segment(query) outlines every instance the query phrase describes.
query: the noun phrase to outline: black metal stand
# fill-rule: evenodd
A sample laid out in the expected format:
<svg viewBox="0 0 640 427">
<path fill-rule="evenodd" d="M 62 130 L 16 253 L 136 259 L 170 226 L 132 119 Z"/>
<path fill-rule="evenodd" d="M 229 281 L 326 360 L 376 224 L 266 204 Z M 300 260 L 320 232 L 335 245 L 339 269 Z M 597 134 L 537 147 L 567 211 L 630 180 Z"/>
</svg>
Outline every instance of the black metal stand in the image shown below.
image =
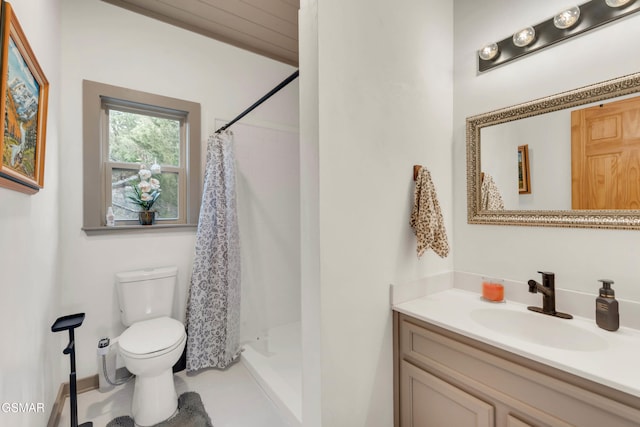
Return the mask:
<svg viewBox="0 0 640 427">
<path fill-rule="evenodd" d="M 63 351 L 63 354 L 70 354 L 70 395 L 70 416 L 71 420 L 70 425 L 72 427 L 93 427 L 93 422 L 86 422 L 78 426 L 77 403 L 77 388 L 76 377 L 75 354 L 75 350 L 74 329 L 82 325 L 85 315 L 84 313 L 79 313 L 58 318 L 51 327 L 51 332 L 57 332 L 65 330 L 69 330 L 69 343 Z"/>
</svg>

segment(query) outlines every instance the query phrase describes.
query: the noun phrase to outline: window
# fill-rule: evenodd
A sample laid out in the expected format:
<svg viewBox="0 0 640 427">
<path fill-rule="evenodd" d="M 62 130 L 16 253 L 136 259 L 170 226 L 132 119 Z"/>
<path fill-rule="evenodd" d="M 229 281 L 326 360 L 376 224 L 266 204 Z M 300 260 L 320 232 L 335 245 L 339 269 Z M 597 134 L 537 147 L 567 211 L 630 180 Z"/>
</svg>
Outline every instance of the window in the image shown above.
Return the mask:
<svg viewBox="0 0 640 427">
<path fill-rule="evenodd" d="M 108 206 L 113 206 L 116 222 L 116 229 L 137 229 L 140 207 L 129 199 L 141 168 L 151 170 L 154 174 L 154 186 L 160 186 L 161 195 L 152 207 L 156 212 L 156 225 L 176 226 L 197 224 L 200 198 L 200 104 L 84 80 L 83 89 L 84 207 L 84 231 L 91 232 L 115 229 L 107 226 L 105 219 Z"/>
<path fill-rule="evenodd" d="M 146 108 L 131 108 L 123 105 L 117 100 L 103 99 L 104 124 L 103 137 L 106 142 L 105 164 L 106 176 L 106 206 L 112 206 L 117 223 L 124 221 L 137 221 L 140 207 L 128 198 L 132 193 L 132 186 L 139 184 L 138 173 L 141 169 L 160 172 L 153 174 L 155 181 L 150 181 L 160 188 L 159 197 L 152 207 L 156 212 L 157 221 L 174 223 L 185 217 L 181 200 L 184 196 L 186 169 L 180 155 L 184 150 L 184 123 L 187 115 L 178 112 L 162 111 L 166 114 L 153 114 Z"/>
</svg>

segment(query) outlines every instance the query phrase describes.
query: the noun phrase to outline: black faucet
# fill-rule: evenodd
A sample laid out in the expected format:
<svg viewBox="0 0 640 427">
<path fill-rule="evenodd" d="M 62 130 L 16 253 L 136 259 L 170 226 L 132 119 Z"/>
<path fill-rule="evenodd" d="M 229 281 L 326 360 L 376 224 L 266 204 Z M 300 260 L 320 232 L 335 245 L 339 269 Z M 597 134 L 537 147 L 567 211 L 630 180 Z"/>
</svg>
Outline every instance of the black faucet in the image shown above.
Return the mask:
<svg viewBox="0 0 640 427">
<path fill-rule="evenodd" d="M 530 306 L 527 308 L 532 311 L 566 319 L 571 319 L 572 315 L 564 313 L 558 312 L 555 309 L 555 274 L 551 272 L 538 271 L 542 276 L 542 285 L 534 280 L 528 280 L 529 292 L 534 293 L 540 292 L 543 293 L 543 308 Z"/>
</svg>

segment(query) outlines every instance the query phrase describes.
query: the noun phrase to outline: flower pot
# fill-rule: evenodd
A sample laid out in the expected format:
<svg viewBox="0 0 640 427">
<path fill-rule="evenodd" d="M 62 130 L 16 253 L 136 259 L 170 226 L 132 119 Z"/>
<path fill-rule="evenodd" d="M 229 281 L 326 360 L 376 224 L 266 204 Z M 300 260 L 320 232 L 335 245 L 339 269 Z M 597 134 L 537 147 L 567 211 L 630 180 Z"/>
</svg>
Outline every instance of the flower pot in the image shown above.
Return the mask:
<svg viewBox="0 0 640 427">
<path fill-rule="evenodd" d="M 155 211 L 142 211 L 140 212 L 139 213 L 139 223 L 142 225 L 151 225 L 155 223 Z"/>
</svg>

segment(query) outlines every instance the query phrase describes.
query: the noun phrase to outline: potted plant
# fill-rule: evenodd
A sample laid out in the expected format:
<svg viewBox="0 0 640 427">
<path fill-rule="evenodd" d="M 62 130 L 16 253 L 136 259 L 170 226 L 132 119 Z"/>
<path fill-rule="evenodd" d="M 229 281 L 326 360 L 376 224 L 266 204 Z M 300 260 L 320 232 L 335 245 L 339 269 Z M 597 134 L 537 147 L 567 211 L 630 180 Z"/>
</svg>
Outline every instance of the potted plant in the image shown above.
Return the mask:
<svg viewBox="0 0 640 427">
<path fill-rule="evenodd" d="M 141 225 L 152 225 L 155 221 L 155 212 L 152 208 L 154 204 L 161 194 L 160 181 L 152 176 L 160 174 L 161 170 L 160 165 L 154 164 L 148 169 L 145 165 L 141 165 L 138 174 L 132 180 L 131 191 L 128 196 L 128 199 L 142 208 L 139 214 L 139 221 Z M 135 183 L 136 180 L 140 182 Z"/>
</svg>

